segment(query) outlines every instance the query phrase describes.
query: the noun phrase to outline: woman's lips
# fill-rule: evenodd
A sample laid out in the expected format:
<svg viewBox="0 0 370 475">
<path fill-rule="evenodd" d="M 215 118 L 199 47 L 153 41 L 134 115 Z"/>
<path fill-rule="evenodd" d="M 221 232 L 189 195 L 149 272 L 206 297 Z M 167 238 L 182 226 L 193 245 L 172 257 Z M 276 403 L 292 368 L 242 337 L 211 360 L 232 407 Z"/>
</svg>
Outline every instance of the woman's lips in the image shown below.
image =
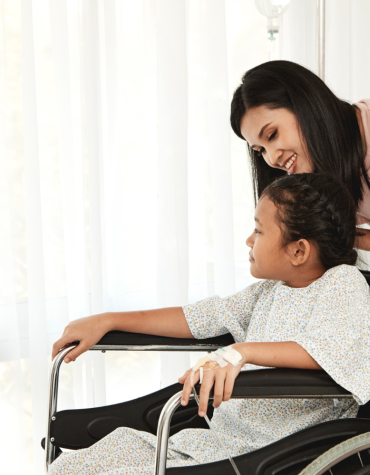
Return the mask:
<svg viewBox="0 0 370 475">
<path fill-rule="evenodd" d="M 287 172 L 289 175 L 294 174 L 295 170 L 297 166 L 297 158 L 296 158 L 292 165 L 290 167 L 287 171 Z"/>
</svg>

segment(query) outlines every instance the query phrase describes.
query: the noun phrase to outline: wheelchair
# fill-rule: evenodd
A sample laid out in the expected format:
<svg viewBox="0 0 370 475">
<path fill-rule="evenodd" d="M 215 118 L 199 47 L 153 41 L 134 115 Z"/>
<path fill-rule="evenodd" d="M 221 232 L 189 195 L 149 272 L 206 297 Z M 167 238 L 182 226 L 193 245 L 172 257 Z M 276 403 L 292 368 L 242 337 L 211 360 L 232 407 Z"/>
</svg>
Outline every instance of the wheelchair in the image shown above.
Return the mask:
<svg viewBox="0 0 370 475">
<path fill-rule="evenodd" d="M 154 471 L 154 475 L 233 475 L 234 471 L 228 459 L 200 465 L 166 468 L 168 437 L 186 428 L 208 428 L 204 419 L 198 416 L 198 407 L 192 395 L 187 407 L 181 406 L 182 385 L 178 383 L 134 400 L 108 406 L 95 408 L 57 411 L 59 370 L 64 357 L 76 344 L 58 352 L 51 369 L 47 431 L 46 438 L 41 441 L 46 453 L 46 474 L 50 465 L 61 452 L 61 448 L 76 450 L 89 447 L 119 427 L 127 427 L 157 435 L 157 444 Z M 370 475 L 370 402 L 360 407 L 357 418 L 340 419 L 322 423 L 298 432 L 253 452 L 234 457 L 234 461 L 242 475 Z M 352 394 L 334 382 L 326 372 L 321 370 L 280 369 L 276 368 L 241 372 L 235 382 L 232 398 L 264 398 L 352 398 Z M 113 331 L 106 334 L 90 351 L 212 351 L 235 342 L 230 334 L 204 340 L 182 339 Z M 207 415 L 211 420 L 213 413 L 211 392 Z M 370 286 L 370 271 L 361 271 L 367 280 Z M 196 390 L 198 394 L 200 388 L 198 383 Z"/>
</svg>

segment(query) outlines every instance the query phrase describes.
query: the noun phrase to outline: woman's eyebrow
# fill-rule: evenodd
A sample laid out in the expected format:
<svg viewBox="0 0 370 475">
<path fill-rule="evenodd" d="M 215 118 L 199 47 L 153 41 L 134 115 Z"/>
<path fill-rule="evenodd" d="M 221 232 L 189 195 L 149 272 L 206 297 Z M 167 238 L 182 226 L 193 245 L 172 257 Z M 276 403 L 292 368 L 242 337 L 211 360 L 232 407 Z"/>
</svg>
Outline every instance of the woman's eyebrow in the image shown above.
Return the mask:
<svg viewBox="0 0 370 475">
<path fill-rule="evenodd" d="M 272 122 L 265 124 L 261 129 L 258 136 L 259 140 L 262 136 L 264 131 Z M 251 148 L 258 146 L 256 145 L 250 145 Z"/>
</svg>

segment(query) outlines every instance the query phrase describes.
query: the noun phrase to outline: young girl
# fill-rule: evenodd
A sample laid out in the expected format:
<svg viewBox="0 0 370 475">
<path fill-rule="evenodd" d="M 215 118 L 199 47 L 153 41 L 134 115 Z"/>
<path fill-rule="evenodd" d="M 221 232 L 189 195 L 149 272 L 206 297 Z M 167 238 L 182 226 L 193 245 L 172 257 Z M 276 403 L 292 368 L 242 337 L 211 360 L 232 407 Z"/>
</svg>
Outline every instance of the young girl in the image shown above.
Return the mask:
<svg viewBox="0 0 370 475">
<path fill-rule="evenodd" d="M 356 233 L 356 215 L 355 204 L 343 186 L 329 178 L 318 174 L 301 174 L 280 178 L 265 189 L 258 203 L 255 216 L 256 228 L 247 241 L 250 251 L 251 275 L 262 280 L 234 295 L 223 299 L 215 296 L 182 308 L 104 316 L 110 322 L 102 331 L 104 318 L 100 316 L 89 317 L 69 326 L 54 347 L 54 354 L 69 341 L 80 340 L 84 348 L 97 337 L 85 336 L 95 324 L 101 332 L 111 328 L 175 336 L 212 337 L 231 332 L 236 342 L 232 346 L 240 355 L 242 364 L 222 367 L 207 362 L 203 367 L 203 380 L 201 388 L 199 414 L 204 417 L 210 390 L 214 384 L 214 424 L 233 457 L 255 450 L 305 428 L 333 419 L 356 417 L 358 406 L 370 400 L 370 321 L 369 317 L 370 301 L 368 284 L 355 266 L 357 254 L 354 248 Z M 61 455 L 50 467 L 50 474 L 95 474 L 152 473 L 155 453 L 156 439 L 154 435 L 127 428 L 119 428 L 90 448 Z M 235 379 L 241 369 L 252 369 L 256 366 L 323 369 L 338 383 L 354 395 L 354 399 L 267 399 L 229 400 Z M 224 452 L 209 429 L 187 429 L 176 434 L 169 439 L 168 467 L 199 464 L 225 459 Z M 184 384 L 182 404 L 187 405 L 191 389 L 190 370 L 178 380 Z M 199 369 L 194 375 L 194 383 L 199 380 Z M 172 329 L 164 330 L 171 323 Z"/>
</svg>

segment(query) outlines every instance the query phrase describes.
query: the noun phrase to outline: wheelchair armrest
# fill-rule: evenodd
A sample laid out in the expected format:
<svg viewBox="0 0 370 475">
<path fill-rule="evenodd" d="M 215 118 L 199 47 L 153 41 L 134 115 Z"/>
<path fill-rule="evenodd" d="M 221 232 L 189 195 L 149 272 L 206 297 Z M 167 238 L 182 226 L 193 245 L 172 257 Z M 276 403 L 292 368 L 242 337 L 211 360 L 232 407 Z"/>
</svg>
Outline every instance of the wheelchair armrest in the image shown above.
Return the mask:
<svg viewBox="0 0 370 475">
<path fill-rule="evenodd" d="M 144 350 L 167 351 L 212 351 L 218 348 L 230 345 L 235 342 L 231 334 L 222 335 L 218 337 L 205 339 L 179 338 L 175 338 L 119 331 L 111 331 L 106 334 L 98 343 L 91 348 L 93 350 Z"/>
<path fill-rule="evenodd" d="M 319 398 L 352 398 L 352 394 L 340 386 L 323 370 L 311 370 L 295 369 L 278 368 L 274 369 L 265 369 L 249 371 L 242 371 L 237 378 L 235 382 L 232 398 Z M 200 388 L 197 384 L 197 393 Z"/>
</svg>

